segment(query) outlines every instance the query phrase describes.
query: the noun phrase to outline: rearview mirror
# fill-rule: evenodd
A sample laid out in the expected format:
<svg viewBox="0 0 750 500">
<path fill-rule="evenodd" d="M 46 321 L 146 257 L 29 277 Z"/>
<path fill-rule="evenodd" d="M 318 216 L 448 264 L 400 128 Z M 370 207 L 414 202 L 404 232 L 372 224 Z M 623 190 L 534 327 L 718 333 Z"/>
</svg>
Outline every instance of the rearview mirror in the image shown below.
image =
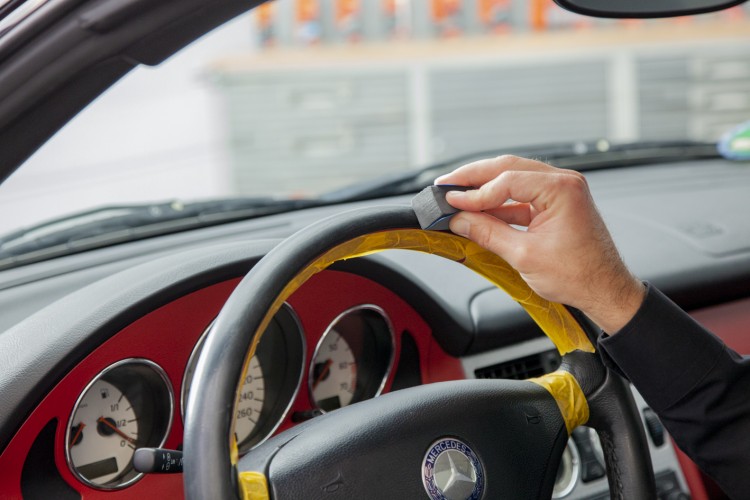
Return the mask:
<svg viewBox="0 0 750 500">
<path fill-rule="evenodd" d="M 594 17 L 617 18 L 650 18 L 673 17 L 704 13 L 726 9 L 743 3 L 747 0 L 554 0 L 558 5 L 567 10 L 580 14 Z"/>
</svg>

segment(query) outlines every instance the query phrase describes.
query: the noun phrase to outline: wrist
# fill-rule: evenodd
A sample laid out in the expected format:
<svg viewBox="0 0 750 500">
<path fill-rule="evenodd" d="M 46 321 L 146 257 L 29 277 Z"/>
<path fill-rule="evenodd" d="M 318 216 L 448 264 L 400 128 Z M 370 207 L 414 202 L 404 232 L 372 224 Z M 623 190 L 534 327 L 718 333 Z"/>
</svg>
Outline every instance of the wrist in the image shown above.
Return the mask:
<svg viewBox="0 0 750 500">
<path fill-rule="evenodd" d="M 646 292 L 646 286 L 639 280 L 628 273 L 620 282 L 612 282 L 600 296 L 594 305 L 582 311 L 608 335 L 617 334 L 636 314 L 645 300 Z"/>
</svg>

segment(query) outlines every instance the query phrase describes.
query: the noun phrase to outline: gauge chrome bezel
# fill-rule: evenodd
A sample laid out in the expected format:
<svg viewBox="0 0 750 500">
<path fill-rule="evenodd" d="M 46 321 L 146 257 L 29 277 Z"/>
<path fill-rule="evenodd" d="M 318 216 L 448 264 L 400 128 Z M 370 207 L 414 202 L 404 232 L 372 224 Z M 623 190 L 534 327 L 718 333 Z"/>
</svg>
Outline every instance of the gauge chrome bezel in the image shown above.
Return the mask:
<svg viewBox="0 0 750 500">
<path fill-rule="evenodd" d="M 570 450 L 571 460 L 570 464 L 571 470 L 570 480 L 560 492 L 556 493 L 555 494 L 553 489 L 552 499 L 561 499 L 571 494 L 578 483 L 581 472 L 581 462 L 580 455 L 574 442 L 573 439 L 569 439 L 565 450 Z M 563 466 L 563 460 L 561 460 L 560 466 Z"/>
<path fill-rule="evenodd" d="M 279 310 L 284 309 L 294 323 L 296 332 L 299 338 L 302 356 L 302 365 L 299 369 L 299 373 L 290 399 L 277 420 L 261 438 L 257 442 L 247 449 L 242 449 L 241 445 L 239 451 L 241 455 L 248 452 L 261 444 L 271 437 L 290 413 L 292 407 L 298 396 L 304 375 L 304 366 L 307 349 L 306 336 L 298 316 L 294 309 L 288 302 L 284 302 Z M 181 383 L 180 394 L 180 403 L 181 417 L 184 425 L 185 412 L 187 401 L 187 378 L 188 368 L 196 364 L 206 338 L 215 323 L 215 319 L 208 326 L 201 335 L 196 343 L 185 367 Z"/>
<path fill-rule="evenodd" d="M 389 333 L 389 341 L 390 353 L 385 372 L 375 393 L 366 399 L 374 398 L 381 395 L 390 376 L 394 366 L 396 348 L 395 343 L 395 334 L 392 322 L 389 316 L 382 307 L 368 303 L 358 305 L 351 307 L 340 313 L 330 322 L 317 342 L 312 356 L 309 361 L 307 386 L 309 398 L 312 405 L 322 413 L 328 413 L 318 406 L 313 394 L 312 383 L 314 376 L 314 361 L 317 357 L 323 342 L 333 328 L 340 320 L 353 313 L 363 310 L 373 311 L 382 317 Z M 353 404 L 359 401 L 353 401 L 349 404 Z"/>
<path fill-rule="evenodd" d="M 296 330 L 299 336 L 302 358 L 302 364 L 299 368 L 299 373 L 292 395 L 282 413 L 274 425 L 272 426 L 267 434 L 258 440 L 258 442 L 244 452 L 248 452 L 263 443 L 274 434 L 281 424 L 288 416 L 294 403 L 298 397 L 304 375 L 304 366 L 307 348 L 306 336 L 301 323 L 297 314 L 293 307 L 285 301 L 280 309 L 285 308 L 296 326 Z"/>
<path fill-rule="evenodd" d="M 169 397 L 169 415 L 164 433 L 156 447 L 163 447 L 171 431 L 175 413 L 174 409 L 175 400 L 173 387 L 165 370 L 155 362 L 145 358 L 127 358 L 109 365 L 94 376 L 79 394 L 69 416 L 65 430 L 64 450 L 67 465 L 74 477 L 84 484 L 96 490 L 106 491 L 119 490 L 130 486 L 138 481 L 143 477 L 145 473 L 137 473 L 131 478 L 124 482 L 108 485 L 96 484 L 80 474 L 73 463 L 70 453 L 70 430 L 73 424 L 73 419 L 84 397 L 93 386 L 97 382 L 109 373 L 124 366 L 132 364 L 146 366 L 155 372 L 160 378 Z"/>
<path fill-rule="evenodd" d="M 190 368 L 195 366 L 197 359 L 201 352 L 207 336 L 216 321 L 212 320 L 199 337 L 193 348 L 183 371 L 181 382 L 180 395 L 180 414 L 184 426 L 184 420 L 187 401 L 187 390 L 188 386 L 187 381 L 187 376 Z"/>
</svg>

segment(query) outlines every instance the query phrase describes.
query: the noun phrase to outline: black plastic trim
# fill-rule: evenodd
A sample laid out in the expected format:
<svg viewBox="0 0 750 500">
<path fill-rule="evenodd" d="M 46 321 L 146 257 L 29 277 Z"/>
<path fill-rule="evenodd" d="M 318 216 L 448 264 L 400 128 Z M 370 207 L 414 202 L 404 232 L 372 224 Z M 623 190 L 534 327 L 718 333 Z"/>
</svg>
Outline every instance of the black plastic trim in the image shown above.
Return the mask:
<svg viewBox="0 0 750 500">
<path fill-rule="evenodd" d="M 81 498 L 80 494 L 68 485 L 60 475 L 54 458 L 55 438 L 58 421 L 54 419 L 49 421 L 36 438 L 24 462 L 20 480 L 21 493 L 24 499 L 41 499 L 53 498 L 57 500 L 77 500 Z"/>
<path fill-rule="evenodd" d="M 418 347 L 412 335 L 407 331 L 403 331 L 401 337 L 401 345 L 399 361 L 390 390 L 391 392 L 411 387 L 418 386 L 422 384 L 420 360 Z"/>
<path fill-rule="evenodd" d="M 698 6 L 689 8 L 680 8 L 677 10 L 673 8 L 667 8 L 649 13 L 638 12 L 636 6 L 632 12 L 617 12 L 601 8 L 585 7 L 572 3 L 567 0 L 554 0 L 559 6 L 569 11 L 586 16 L 604 18 L 637 19 L 662 18 L 669 17 L 686 16 L 713 12 L 730 8 L 745 2 L 747 0 L 733 0 L 719 4 L 713 7 L 702 7 Z M 698 5 L 702 4 L 693 0 L 682 0 L 683 3 L 688 3 Z M 638 5 L 638 1 L 631 0 L 632 5 Z M 643 0 L 644 3 L 652 3 L 648 0 Z M 607 2 L 602 1 L 603 4 Z"/>
</svg>

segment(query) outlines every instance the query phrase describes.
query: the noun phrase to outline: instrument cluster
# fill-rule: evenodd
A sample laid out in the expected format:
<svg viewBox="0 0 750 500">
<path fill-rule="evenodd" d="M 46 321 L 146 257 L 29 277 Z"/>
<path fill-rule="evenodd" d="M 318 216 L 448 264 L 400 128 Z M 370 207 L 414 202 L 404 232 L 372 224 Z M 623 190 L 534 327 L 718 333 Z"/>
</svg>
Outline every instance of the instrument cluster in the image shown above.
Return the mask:
<svg viewBox="0 0 750 500">
<path fill-rule="evenodd" d="M 293 307 L 286 303 L 270 323 L 238 384 L 238 394 L 234 412 L 234 432 L 240 454 L 246 453 L 272 435 L 285 422 L 299 422 L 378 395 L 384 390 L 396 356 L 396 342 L 391 320 L 382 308 L 371 304 L 356 305 L 345 310 L 335 317 L 321 333 L 307 335 Z M 134 469 L 133 458 L 136 448 L 164 446 L 177 410 L 184 417 L 193 380 L 200 374 L 196 369 L 202 348 L 210 339 L 210 325 L 199 338 L 186 363 L 179 392 L 179 400 L 167 374 L 159 365 L 144 358 L 125 359 L 112 364 L 93 378 L 78 397 L 67 424 L 64 447 L 66 462 L 74 477 L 89 487 L 100 490 L 114 490 L 130 486 L 143 476 Z M 291 411 L 295 403 L 310 406 L 305 410 Z"/>
</svg>

